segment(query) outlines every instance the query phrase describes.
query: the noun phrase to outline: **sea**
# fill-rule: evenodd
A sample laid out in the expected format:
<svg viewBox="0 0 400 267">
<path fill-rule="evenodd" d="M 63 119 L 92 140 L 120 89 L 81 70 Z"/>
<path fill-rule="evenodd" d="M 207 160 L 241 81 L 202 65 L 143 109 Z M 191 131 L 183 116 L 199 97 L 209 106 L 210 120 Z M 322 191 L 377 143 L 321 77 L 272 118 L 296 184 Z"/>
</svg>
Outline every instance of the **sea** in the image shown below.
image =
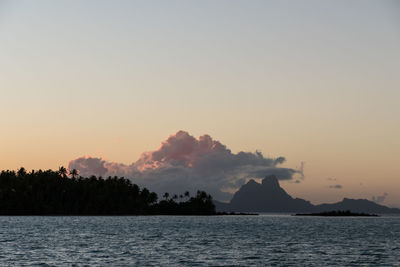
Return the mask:
<svg viewBox="0 0 400 267">
<path fill-rule="evenodd" d="M 391 216 L 371 217 L 304 217 L 266 214 L 255 216 L 85 216 L 0 216 L 0 266 L 400 266 L 400 217 Z"/>
</svg>

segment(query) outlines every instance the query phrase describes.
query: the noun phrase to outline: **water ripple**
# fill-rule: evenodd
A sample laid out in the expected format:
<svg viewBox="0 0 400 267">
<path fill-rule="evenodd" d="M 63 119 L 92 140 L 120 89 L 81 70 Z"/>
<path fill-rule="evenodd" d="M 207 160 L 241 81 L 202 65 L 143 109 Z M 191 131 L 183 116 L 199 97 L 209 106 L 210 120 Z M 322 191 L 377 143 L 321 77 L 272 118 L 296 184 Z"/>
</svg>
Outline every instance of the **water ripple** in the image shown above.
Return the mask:
<svg viewBox="0 0 400 267">
<path fill-rule="evenodd" d="M 294 217 L 282 216 L 222 216 L 202 217 L 190 216 L 92 217 L 0 217 L 0 266 L 7 266 L 138 266 L 158 266 L 163 265 L 186 266 L 268 266 L 400 266 L 400 217 L 358 218 L 338 218 Z"/>
</svg>

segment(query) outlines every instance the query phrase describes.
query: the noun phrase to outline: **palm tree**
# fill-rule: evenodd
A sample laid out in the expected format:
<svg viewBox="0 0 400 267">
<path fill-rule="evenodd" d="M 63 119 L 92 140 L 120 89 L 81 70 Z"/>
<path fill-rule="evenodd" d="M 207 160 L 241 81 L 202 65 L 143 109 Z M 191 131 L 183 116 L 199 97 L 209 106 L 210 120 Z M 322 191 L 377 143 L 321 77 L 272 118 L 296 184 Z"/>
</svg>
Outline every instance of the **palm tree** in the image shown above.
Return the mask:
<svg viewBox="0 0 400 267">
<path fill-rule="evenodd" d="M 73 177 L 71 178 L 75 178 L 78 174 L 78 171 L 76 169 L 72 169 L 70 172 L 70 175 Z"/>
<path fill-rule="evenodd" d="M 141 192 L 141 197 L 145 200 L 147 201 L 150 194 L 149 190 L 147 188 L 143 188 Z"/>
<path fill-rule="evenodd" d="M 61 168 L 60 166 L 58 172 L 64 179 L 66 177 L 67 173 L 67 169 L 65 167 L 61 166 Z"/>
<path fill-rule="evenodd" d="M 158 198 L 157 194 L 153 192 L 151 192 L 148 198 L 148 202 L 151 204 L 155 203 L 156 201 L 157 203 L 157 198 Z"/>
<path fill-rule="evenodd" d="M 17 175 L 20 177 L 25 176 L 26 175 L 26 171 L 24 167 L 22 167 L 17 171 Z"/>
<path fill-rule="evenodd" d="M 169 197 L 169 193 L 167 192 L 165 192 L 163 196 L 167 201 Z"/>
</svg>

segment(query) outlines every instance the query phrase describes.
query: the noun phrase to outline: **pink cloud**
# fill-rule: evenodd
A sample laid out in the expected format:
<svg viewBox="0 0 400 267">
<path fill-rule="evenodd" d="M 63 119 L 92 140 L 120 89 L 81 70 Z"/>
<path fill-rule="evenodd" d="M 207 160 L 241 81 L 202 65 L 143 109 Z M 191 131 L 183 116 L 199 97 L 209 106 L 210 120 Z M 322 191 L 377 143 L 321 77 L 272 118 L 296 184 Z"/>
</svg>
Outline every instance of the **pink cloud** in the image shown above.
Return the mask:
<svg viewBox="0 0 400 267">
<path fill-rule="evenodd" d="M 302 175 L 302 171 L 288 168 L 277 167 L 286 160 L 282 157 L 270 158 L 264 157 L 261 152 L 241 152 L 234 154 L 226 146 L 206 135 L 196 138 L 184 131 L 178 131 L 177 133 L 168 137 L 157 150 L 143 153 L 137 161 L 129 165 L 106 161 L 101 158 L 81 157 L 69 162 L 69 169 L 77 169 L 82 176 L 96 175 L 101 176 L 123 176 L 131 179 L 140 185 L 145 186 L 159 193 L 166 191 L 180 193 L 187 190 L 206 190 L 217 198 L 222 200 L 226 199 L 248 178 L 260 178 L 274 173 L 281 180 L 291 180 L 295 174 Z"/>
<path fill-rule="evenodd" d="M 139 160 L 134 165 L 140 170 L 155 169 L 171 165 L 186 167 L 194 167 L 201 157 L 207 155 L 220 152 L 230 152 L 226 147 L 219 142 L 212 139 L 209 135 L 205 135 L 195 138 L 184 131 L 179 131 L 175 134 L 170 136 L 164 141 L 162 143 L 159 149 L 151 152 L 143 153 Z"/>
</svg>

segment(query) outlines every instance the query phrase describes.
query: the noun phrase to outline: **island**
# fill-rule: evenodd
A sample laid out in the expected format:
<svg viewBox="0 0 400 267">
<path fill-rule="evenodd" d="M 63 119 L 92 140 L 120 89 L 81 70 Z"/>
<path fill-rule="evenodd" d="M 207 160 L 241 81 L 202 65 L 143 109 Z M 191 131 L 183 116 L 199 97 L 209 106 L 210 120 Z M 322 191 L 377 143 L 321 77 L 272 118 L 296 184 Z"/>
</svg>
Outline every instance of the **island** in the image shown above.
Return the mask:
<svg viewBox="0 0 400 267">
<path fill-rule="evenodd" d="M 171 195 L 166 191 L 160 200 L 156 192 L 151 192 L 146 188 L 141 188 L 129 180 L 122 177 L 81 177 L 76 170 L 67 171 L 63 166 L 56 171 L 50 170 L 34 170 L 27 172 L 23 167 L 16 171 L 5 170 L 0 172 L 0 215 L 129 215 L 217 215 L 211 195 L 199 190 L 193 196 L 187 191 L 180 194 Z"/>
<path fill-rule="evenodd" d="M 341 201 L 336 203 L 322 204 L 315 205 L 304 199 L 293 197 L 286 192 L 280 185 L 278 177 L 274 175 L 268 175 L 259 183 L 252 179 L 240 187 L 234 194 L 230 202 L 222 202 L 214 200 L 217 212 L 240 212 L 271 213 L 318 213 L 334 211 L 348 211 L 367 214 L 371 213 L 378 214 L 400 214 L 400 209 L 387 207 L 366 199 L 357 199 L 345 198 Z"/>
<path fill-rule="evenodd" d="M 293 216 L 320 216 L 339 217 L 378 217 L 378 215 L 376 214 L 360 213 L 352 212 L 349 210 L 344 211 L 339 210 L 335 211 L 328 211 L 316 213 L 298 213 Z"/>
</svg>

